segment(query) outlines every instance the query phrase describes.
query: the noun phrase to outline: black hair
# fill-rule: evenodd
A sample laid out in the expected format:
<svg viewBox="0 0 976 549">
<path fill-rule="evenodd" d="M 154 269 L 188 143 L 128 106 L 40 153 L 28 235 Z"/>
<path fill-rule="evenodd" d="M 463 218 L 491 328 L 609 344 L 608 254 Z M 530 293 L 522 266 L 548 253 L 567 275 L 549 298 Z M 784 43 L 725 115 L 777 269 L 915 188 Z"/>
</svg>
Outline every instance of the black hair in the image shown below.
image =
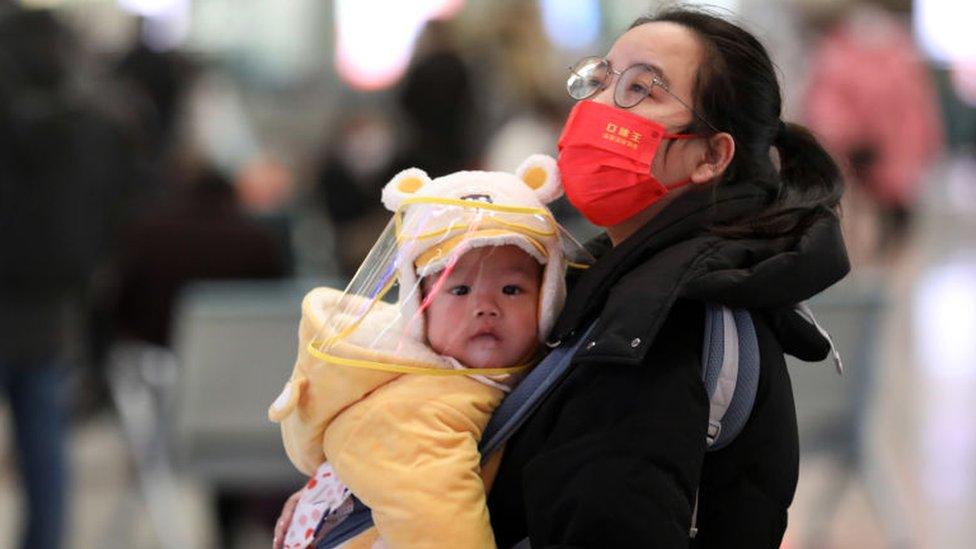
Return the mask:
<svg viewBox="0 0 976 549">
<path fill-rule="evenodd" d="M 759 235 L 786 235 L 800 231 L 821 214 L 837 215 L 843 190 L 842 174 L 836 163 L 804 126 L 781 122 L 782 97 L 773 64 L 764 46 L 748 31 L 705 10 L 680 6 L 667 8 L 653 15 L 638 18 L 630 28 L 653 22 L 669 22 L 685 26 L 697 36 L 703 47 L 704 55 L 693 85 L 693 103 L 696 111 L 718 129 L 730 134 L 736 143 L 734 156 L 718 184 L 727 185 L 750 182 L 766 190 L 770 198 L 766 208 L 757 215 L 714 229 L 716 233 L 734 236 Z M 695 119 L 688 130 L 713 133 L 705 126 Z M 779 157 L 779 170 L 774 164 L 770 148 L 775 146 Z"/>
</svg>

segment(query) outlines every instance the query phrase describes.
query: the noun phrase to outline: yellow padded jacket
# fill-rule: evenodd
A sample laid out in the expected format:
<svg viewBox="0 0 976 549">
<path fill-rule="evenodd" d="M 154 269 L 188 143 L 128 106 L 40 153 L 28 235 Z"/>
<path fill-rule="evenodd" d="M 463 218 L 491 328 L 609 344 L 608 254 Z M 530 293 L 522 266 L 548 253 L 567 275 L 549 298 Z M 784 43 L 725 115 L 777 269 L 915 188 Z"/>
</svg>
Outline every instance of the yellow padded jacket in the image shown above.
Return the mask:
<svg viewBox="0 0 976 549">
<path fill-rule="evenodd" d="M 483 481 L 478 443 L 489 418 L 504 396 L 503 391 L 466 376 L 403 375 L 326 363 L 308 353 L 309 341 L 330 336 L 330 325 L 344 325 L 336 316 L 339 307 L 347 308 L 349 296 L 341 303 L 343 293 L 329 288 L 316 288 L 303 299 L 298 355 L 291 378 L 269 411 L 269 418 L 281 424 L 283 443 L 293 465 L 309 476 L 327 459 L 340 478 L 362 502 L 371 508 L 377 532 L 387 547 L 432 548 L 478 548 L 495 546 L 485 500 L 489 478 Z M 355 332 L 330 350 L 345 357 L 418 365 L 452 368 L 451 362 L 420 342 L 399 340 L 393 335 L 389 341 L 372 341 L 379 328 L 386 327 L 396 313 L 394 306 L 379 302 Z M 370 547 L 378 534 L 369 530 L 343 547 Z"/>
</svg>

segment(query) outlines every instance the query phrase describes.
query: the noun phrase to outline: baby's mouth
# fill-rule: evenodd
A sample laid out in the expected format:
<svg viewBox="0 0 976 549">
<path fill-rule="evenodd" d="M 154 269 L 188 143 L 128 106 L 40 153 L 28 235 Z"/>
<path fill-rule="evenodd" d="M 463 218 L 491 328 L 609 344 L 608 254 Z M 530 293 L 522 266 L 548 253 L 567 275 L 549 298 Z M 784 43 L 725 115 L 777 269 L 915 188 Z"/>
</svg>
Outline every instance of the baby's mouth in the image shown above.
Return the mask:
<svg viewBox="0 0 976 549">
<path fill-rule="evenodd" d="M 480 330 L 474 334 L 471 338 L 473 342 L 496 343 L 500 342 L 501 338 L 496 334 L 494 330 L 488 329 L 483 329 L 485 330 Z"/>
</svg>

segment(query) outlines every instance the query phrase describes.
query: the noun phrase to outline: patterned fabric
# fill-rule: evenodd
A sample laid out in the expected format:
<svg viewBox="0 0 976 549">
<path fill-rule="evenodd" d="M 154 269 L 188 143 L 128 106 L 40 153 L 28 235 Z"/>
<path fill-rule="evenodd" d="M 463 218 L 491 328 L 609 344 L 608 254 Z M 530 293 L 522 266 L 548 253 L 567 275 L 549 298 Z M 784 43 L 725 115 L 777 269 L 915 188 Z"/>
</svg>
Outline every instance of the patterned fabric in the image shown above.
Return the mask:
<svg viewBox="0 0 976 549">
<path fill-rule="evenodd" d="M 285 536 L 284 545 L 285 549 L 304 549 L 312 544 L 317 530 L 329 530 L 341 521 L 351 510 L 350 491 L 337 476 L 329 463 L 325 462 L 316 470 L 315 475 L 310 478 L 303 489 L 291 523 Z M 322 523 L 321 528 L 318 528 L 319 522 L 325 516 L 330 517 Z"/>
</svg>

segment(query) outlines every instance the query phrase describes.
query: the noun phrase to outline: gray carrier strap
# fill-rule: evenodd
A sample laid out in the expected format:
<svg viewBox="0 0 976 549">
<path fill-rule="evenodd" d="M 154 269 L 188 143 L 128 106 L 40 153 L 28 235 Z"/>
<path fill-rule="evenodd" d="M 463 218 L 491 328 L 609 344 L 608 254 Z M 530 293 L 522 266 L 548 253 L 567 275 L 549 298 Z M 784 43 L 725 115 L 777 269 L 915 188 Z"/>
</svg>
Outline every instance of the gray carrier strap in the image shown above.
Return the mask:
<svg viewBox="0 0 976 549">
<path fill-rule="evenodd" d="M 574 344 L 555 348 L 537 365 L 529 373 L 505 398 L 492 415 L 483 433 L 479 448 L 482 464 L 518 429 L 537 407 L 552 387 L 566 372 L 577 350 L 587 338 L 597 321 L 595 319 L 583 332 Z"/>
<path fill-rule="evenodd" d="M 751 414 L 758 386 L 760 367 L 760 359 L 756 334 L 750 313 L 743 309 L 733 310 L 717 304 L 706 304 L 705 324 L 702 357 L 702 378 L 709 400 L 710 407 L 706 443 L 708 453 L 725 447 L 741 432 Z M 697 515 L 700 495 L 696 491 L 689 537 L 694 538 L 697 534 Z"/>
<path fill-rule="evenodd" d="M 739 434 L 751 414 L 759 379 L 759 351 L 754 327 L 749 311 L 741 309 L 733 310 L 716 304 L 706 304 L 706 312 L 702 359 L 702 378 L 709 398 L 710 408 L 707 438 L 708 450 L 713 451 L 723 448 Z"/>
</svg>

